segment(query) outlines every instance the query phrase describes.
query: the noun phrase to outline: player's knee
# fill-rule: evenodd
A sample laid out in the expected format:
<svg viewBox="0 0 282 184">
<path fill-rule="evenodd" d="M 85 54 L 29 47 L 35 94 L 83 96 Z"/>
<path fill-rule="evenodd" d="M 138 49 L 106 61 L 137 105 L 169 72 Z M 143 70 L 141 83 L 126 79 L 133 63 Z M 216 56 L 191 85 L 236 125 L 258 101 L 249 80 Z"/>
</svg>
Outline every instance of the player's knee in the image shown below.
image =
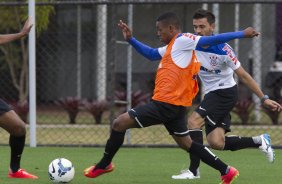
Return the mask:
<svg viewBox="0 0 282 184">
<path fill-rule="evenodd" d="M 24 122 L 22 121 L 20 122 L 18 122 L 13 129 L 12 132 L 10 132 L 12 135 L 17 136 L 24 136 L 26 133 L 26 126 Z"/>
<path fill-rule="evenodd" d="M 202 124 L 203 123 L 201 123 L 197 121 L 195 121 L 197 120 L 193 118 L 189 118 L 188 121 L 188 128 L 191 129 L 197 129 L 201 128 Z"/>
<path fill-rule="evenodd" d="M 186 142 L 180 145 L 181 148 L 185 150 L 189 150 L 191 146 L 192 142 L 193 141 L 189 142 L 191 141 L 187 142 Z"/>
<path fill-rule="evenodd" d="M 216 150 L 223 150 L 224 146 L 224 141 L 208 141 L 208 142 L 211 147 L 212 148 Z"/>
<path fill-rule="evenodd" d="M 192 143 L 192 139 L 191 138 L 187 136 L 188 137 L 175 137 L 175 139 L 179 147 L 186 151 L 190 149 Z"/>
<path fill-rule="evenodd" d="M 112 129 L 116 131 L 120 131 L 121 129 L 121 124 L 118 118 L 117 118 L 115 119 L 114 120 L 112 125 Z"/>
<path fill-rule="evenodd" d="M 112 129 L 119 132 L 123 132 L 127 130 L 128 128 L 126 126 L 126 122 L 125 124 L 126 120 L 122 117 L 124 116 L 120 116 L 118 117 L 114 120 L 112 125 Z"/>
</svg>

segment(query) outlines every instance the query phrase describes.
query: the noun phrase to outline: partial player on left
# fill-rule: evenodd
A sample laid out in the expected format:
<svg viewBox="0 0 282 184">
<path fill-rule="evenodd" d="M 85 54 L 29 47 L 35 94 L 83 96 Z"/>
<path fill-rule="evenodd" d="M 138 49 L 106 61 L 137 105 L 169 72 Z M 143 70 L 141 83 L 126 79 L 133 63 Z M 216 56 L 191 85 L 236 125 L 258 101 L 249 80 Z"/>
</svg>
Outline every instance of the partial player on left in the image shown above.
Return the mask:
<svg viewBox="0 0 282 184">
<path fill-rule="evenodd" d="M 4 129 L 10 134 L 9 143 L 11 149 L 10 168 L 8 173 L 8 177 L 11 178 L 37 179 L 38 177 L 34 175 L 29 173 L 20 167 L 20 163 L 25 144 L 26 132 L 25 122 L 17 115 L 15 111 L 11 109 L 9 105 L 0 98 L 0 126 Z M 28 35 L 33 25 L 32 17 L 29 17 L 26 21 L 21 31 L 17 33 L 11 34 L 0 34 L 0 44 L 4 44 L 24 37 Z"/>
</svg>

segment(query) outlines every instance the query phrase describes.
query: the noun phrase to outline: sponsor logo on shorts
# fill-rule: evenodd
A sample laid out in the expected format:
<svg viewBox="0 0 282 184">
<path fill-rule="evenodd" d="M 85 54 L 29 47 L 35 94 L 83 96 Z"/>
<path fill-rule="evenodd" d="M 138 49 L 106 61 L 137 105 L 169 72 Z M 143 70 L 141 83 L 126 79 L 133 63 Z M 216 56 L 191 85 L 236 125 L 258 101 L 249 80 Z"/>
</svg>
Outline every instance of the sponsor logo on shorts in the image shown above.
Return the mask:
<svg viewBox="0 0 282 184">
<path fill-rule="evenodd" d="M 200 106 L 199 109 L 205 111 L 207 110 L 205 109 Z"/>
</svg>

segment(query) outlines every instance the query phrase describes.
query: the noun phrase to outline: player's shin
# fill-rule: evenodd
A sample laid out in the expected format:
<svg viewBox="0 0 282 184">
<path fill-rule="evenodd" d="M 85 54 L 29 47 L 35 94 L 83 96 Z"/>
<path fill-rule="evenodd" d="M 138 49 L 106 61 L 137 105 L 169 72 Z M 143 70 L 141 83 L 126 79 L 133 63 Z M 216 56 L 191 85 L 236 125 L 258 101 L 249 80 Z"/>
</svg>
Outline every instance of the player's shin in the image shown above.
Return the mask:
<svg viewBox="0 0 282 184">
<path fill-rule="evenodd" d="M 190 157 L 190 164 L 189 169 L 196 177 L 197 173 L 197 169 L 199 168 L 200 162 L 200 158 L 198 156 L 191 153 L 189 153 Z M 200 129 L 192 129 L 194 130 L 189 130 L 189 132 L 191 139 L 195 142 L 200 143 L 198 144 L 203 144 L 203 137 L 202 130 Z"/>
<path fill-rule="evenodd" d="M 125 132 L 118 132 L 112 129 L 110 137 L 107 142 L 106 144 L 105 151 L 103 157 L 100 161 L 96 166 L 95 169 L 103 169 L 107 167 L 111 162 L 114 156 L 119 149 L 122 145 L 124 141 Z"/>
<path fill-rule="evenodd" d="M 206 147 L 193 141 L 191 146 L 189 150 L 187 150 L 191 153 L 196 155 L 200 157 L 200 158 L 203 162 L 217 170 L 222 174 L 220 175 L 225 175 L 228 171 L 228 166 L 224 163 L 215 155 Z"/>
<path fill-rule="evenodd" d="M 20 168 L 20 164 L 21 156 L 22 155 L 25 143 L 25 135 L 19 137 L 11 135 L 10 134 L 9 143 L 11 149 L 11 153 L 10 168 L 13 171 L 11 172 L 16 172 Z"/>
<path fill-rule="evenodd" d="M 255 147 L 259 147 L 261 145 L 255 143 L 252 137 L 248 137 L 232 136 L 226 136 L 225 139 L 225 143 L 224 150 L 229 150 L 234 151 L 247 148 Z"/>
</svg>

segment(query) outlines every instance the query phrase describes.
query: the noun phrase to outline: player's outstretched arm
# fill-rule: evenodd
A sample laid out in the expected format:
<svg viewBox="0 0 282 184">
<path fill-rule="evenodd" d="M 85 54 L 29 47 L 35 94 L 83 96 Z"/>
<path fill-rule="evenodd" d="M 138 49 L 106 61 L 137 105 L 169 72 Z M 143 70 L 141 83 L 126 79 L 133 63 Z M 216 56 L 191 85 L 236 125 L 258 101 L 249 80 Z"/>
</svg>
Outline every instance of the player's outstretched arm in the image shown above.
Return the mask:
<svg viewBox="0 0 282 184">
<path fill-rule="evenodd" d="M 22 29 L 19 33 L 12 34 L 8 34 L 0 35 L 0 44 L 2 44 L 10 42 L 21 38 L 29 34 L 30 31 L 33 25 L 32 20 L 31 16 L 30 18 L 29 16 L 25 23 Z"/>
<path fill-rule="evenodd" d="M 128 25 L 121 20 L 120 20 L 118 24 L 118 26 L 121 30 L 123 34 L 124 39 L 136 49 L 136 51 L 148 59 L 152 61 L 160 60 L 161 58 L 160 53 L 159 55 L 158 49 L 154 48 L 152 48 L 149 46 L 144 44 L 136 39 L 132 36 L 132 32 Z"/>
<path fill-rule="evenodd" d="M 261 99 L 264 97 L 264 94 L 257 84 L 255 80 L 246 72 L 242 66 L 239 67 L 239 68 L 235 70 L 235 72 L 241 81 L 254 93 Z M 262 104 L 266 107 L 272 110 L 272 111 L 276 111 L 280 112 L 282 109 L 281 105 L 275 101 L 274 101 L 270 99 L 266 99 L 264 100 L 263 100 Z"/>
<path fill-rule="evenodd" d="M 198 46 L 202 47 L 207 46 L 217 45 L 223 43 L 227 42 L 234 39 L 248 38 L 252 38 L 259 35 L 260 34 L 253 29 L 255 28 L 249 27 L 241 31 L 224 33 L 212 36 L 204 36 L 200 37 L 200 38 L 197 45 Z"/>
</svg>

